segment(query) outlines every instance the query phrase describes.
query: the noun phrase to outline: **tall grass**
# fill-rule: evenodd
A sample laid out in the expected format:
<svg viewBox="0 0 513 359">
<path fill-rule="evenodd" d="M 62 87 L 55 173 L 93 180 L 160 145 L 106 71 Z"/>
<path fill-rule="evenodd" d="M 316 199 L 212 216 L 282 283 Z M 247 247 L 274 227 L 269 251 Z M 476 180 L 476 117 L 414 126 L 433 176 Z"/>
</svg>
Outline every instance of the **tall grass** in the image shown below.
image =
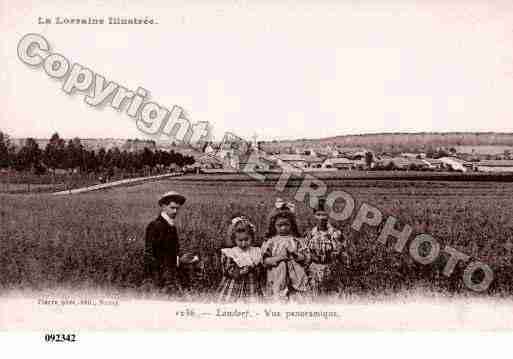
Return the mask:
<svg viewBox="0 0 513 359">
<path fill-rule="evenodd" d="M 290 187 L 283 193 L 277 193 L 271 185 L 234 182 L 197 183 L 177 180 L 170 180 L 74 196 L 26 195 L 0 195 L 0 289 L 82 288 L 114 288 L 142 291 L 144 231 L 146 224 L 158 215 L 156 203 L 159 194 L 172 189 L 185 193 L 187 200 L 179 215 L 181 250 L 199 253 L 205 268 L 204 276 L 194 289 L 204 293 L 213 291 L 220 279 L 219 253 L 231 216 L 243 213 L 253 220 L 261 236 L 266 230 L 268 213 L 277 196 L 291 199 L 296 188 Z M 487 293 L 506 295 L 513 293 L 513 272 L 511 262 L 512 247 L 507 244 L 513 237 L 513 209 L 512 184 L 487 182 L 439 182 L 370 181 L 332 181 L 329 188 L 349 191 L 360 203 L 365 201 L 398 218 L 401 224 L 410 224 L 417 233 L 431 233 L 443 246 L 450 245 L 472 257 L 489 264 L 495 272 L 495 279 Z M 441 274 L 447 257 L 442 256 L 432 265 L 424 266 L 413 262 L 406 248 L 402 254 L 393 252 L 391 242 L 384 246 L 376 241 L 377 229 L 365 228 L 358 233 L 350 228 L 351 220 L 333 223 L 341 229 L 347 241 L 347 261 L 341 261 L 333 284 L 344 294 L 395 292 L 423 288 L 445 293 L 465 292 L 461 276 L 464 267 L 459 265 L 449 279 Z M 298 204 L 298 223 L 304 231 L 313 225 L 313 219 L 310 211 L 304 204 Z M 256 244 L 260 244 L 263 239 L 259 237 Z"/>
</svg>

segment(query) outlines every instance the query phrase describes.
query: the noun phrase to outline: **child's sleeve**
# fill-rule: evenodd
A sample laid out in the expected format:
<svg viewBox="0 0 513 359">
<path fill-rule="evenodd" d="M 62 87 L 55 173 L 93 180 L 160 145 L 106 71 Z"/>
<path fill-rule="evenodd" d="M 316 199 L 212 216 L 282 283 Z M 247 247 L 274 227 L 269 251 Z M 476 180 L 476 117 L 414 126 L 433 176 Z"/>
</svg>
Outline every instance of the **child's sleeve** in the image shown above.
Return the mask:
<svg viewBox="0 0 513 359">
<path fill-rule="evenodd" d="M 233 259 L 227 256 L 223 253 L 221 255 L 221 260 L 222 272 L 223 276 L 225 276 L 231 278 L 238 278 L 240 275 L 240 270 L 239 268 Z"/>
<path fill-rule="evenodd" d="M 304 264 L 308 264 L 311 260 L 310 250 L 309 249 L 304 238 L 296 238 L 297 249 L 297 253 L 302 257 L 298 261 Z"/>
<path fill-rule="evenodd" d="M 258 252 L 257 251 L 258 255 L 258 261 L 257 265 L 262 264 L 263 264 L 263 257 L 261 248 L 257 248 Z"/>
<path fill-rule="evenodd" d="M 272 257 L 272 251 L 269 240 L 267 240 L 262 244 L 261 251 L 262 261 L 269 257 Z"/>
<path fill-rule="evenodd" d="M 310 248 L 311 243 L 312 239 L 312 233 L 310 229 L 307 233 L 306 231 L 305 240 L 305 246 L 308 248 Z"/>
<path fill-rule="evenodd" d="M 349 257 L 347 253 L 347 239 L 343 236 L 341 231 L 337 230 L 334 234 L 332 239 L 334 244 L 334 249 L 332 253 L 332 260 L 339 261 L 345 265 L 349 265 Z"/>
<path fill-rule="evenodd" d="M 267 263 L 266 260 L 274 256 L 273 250 L 273 246 L 269 238 L 262 246 L 262 263 L 265 268 L 271 267 L 277 265 L 277 263 Z"/>
<path fill-rule="evenodd" d="M 342 251 L 344 245 L 342 241 L 343 240 L 341 232 L 338 230 L 336 230 L 333 235 L 333 239 L 332 237 L 334 249 L 333 250 L 334 255 L 338 256 Z"/>
</svg>

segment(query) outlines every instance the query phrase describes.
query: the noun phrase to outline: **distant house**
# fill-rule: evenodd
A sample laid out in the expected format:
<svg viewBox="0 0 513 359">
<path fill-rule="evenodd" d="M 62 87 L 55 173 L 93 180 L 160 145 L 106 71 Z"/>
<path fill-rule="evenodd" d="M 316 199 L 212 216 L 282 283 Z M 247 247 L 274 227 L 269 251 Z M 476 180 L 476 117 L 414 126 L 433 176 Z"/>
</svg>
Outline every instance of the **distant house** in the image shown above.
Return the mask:
<svg viewBox="0 0 513 359">
<path fill-rule="evenodd" d="M 156 145 L 155 141 L 147 140 L 129 139 L 119 147 L 116 143 L 109 145 L 111 146 L 118 147 L 123 151 L 124 150 L 131 152 L 138 152 L 142 151 L 146 148 L 152 150 L 156 150 Z M 90 140 L 88 139 L 84 139 L 86 140 L 81 140 L 86 148 L 92 146 L 88 144 Z M 92 145 L 94 147 L 94 141 Z"/>
<path fill-rule="evenodd" d="M 414 158 L 398 157 L 393 158 L 381 159 L 378 163 L 381 167 L 387 167 L 391 166 L 396 169 L 407 170 L 413 170 L 411 169 L 420 170 L 424 170 L 430 168 L 428 163 L 426 161 Z"/>
<path fill-rule="evenodd" d="M 409 159 L 410 163 L 410 168 L 412 167 L 416 167 L 417 169 L 422 170 L 429 169 L 430 167 L 431 166 L 422 159 L 412 158 Z"/>
<path fill-rule="evenodd" d="M 239 170 L 244 171 L 269 171 L 274 167 L 274 163 L 270 160 L 267 159 L 261 156 L 250 155 L 252 156 L 241 156 L 239 163 Z"/>
<path fill-rule="evenodd" d="M 402 153 L 398 156 L 405 158 L 409 158 L 413 159 L 417 158 L 418 154 L 414 153 Z"/>
<path fill-rule="evenodd" d="M 438 159 L 430 158 L 425 158 L 421 161 L 424 161 L 428 165 L 430 169 L 440 170 L 443 169 L 443 162 Z"/>
<path fill-rule="evenodd" d="M 427 156 L 426 155 L 425 153 L 406 153 L 404 152 L 399 155 L 399 157 L 401 157 L 415 159 L 423 159 Z"/>
<path fill-rule="evenodd" d="M 513 146 L 495 145 L 480 145 L 472 146 L 468 145 L 466 146 L 454 146 L 458 153 L 463 153 L 477 155 L 489 155 L 493 156 L 498 155 L 503 155 L 506 151 L 513 152 Z"/>
<path fill-rule="evenodd" d="M 206 145 L 204 149 L 204 153 L 206 154 L 210 154 L 216 152 L 216 150 L 212 144 L 210 143 Z"/>
<path fill-rule="evenodd" d="M 296 154 L 279 154 L 275 156 L 277 157 L 277 163 L 281 168 L 281 166 L 290 165 L 299 168 L 321 168 L 323 160 L 320 157 Z"/>
<path fill-rule="evenodd" d="M 346 153 L 356 154 L 359 153 L 359 154 L 364 155 L 365 153 L 371 151 L 367 149 L 362 147 L 348 147 L 340 146 L 335 149 L 341 154 Z"/>
<path fill-rule="evenodd" d="M 332 155 L 332 150 L 328 147 L 320 147 L 322 148 L 317 148 L 315 151 L 317 156 L 321 157 L 331 157 Z M 337 156 L 332 156 L 335 157 Z"/>
<path fill-rule="evenodd" d="M 204 155 L 196 159 L 196 163 L 202 168 L 211 169 L 219 169 L 224 167 L 224 165 L 223 161 L 215 156 L 211 155 Z"/>
<path fill-rule="evenodd" d="M 411 162 L 408 158 L 400 157 L 395 157 L 390 159 L 382 161 L 382 165 L 385 167 L 389 166 L 392 164 L 394 168 L 407 170 Z"/>
<path fill-rule="evenodd" d="M 355 168 L 355 162 L 354 160 L 350 160 L 346 158 L 328 158 L 323 162 L 322 167 L 325 168 L 335 168 L 341 170 L 351 170 Z"/>
<path fill-rule="evenodd" d="M 327 154 L 328 156 L 333 157 L 338 157 L 342 156 L 342 154 L 339 150 L 335 149 L 328 151 Z"/>
<path fill-rule="evenodd" d="M 308 168 L 321 168 L 324 161 L 324 159 L 317 156 L 307 156 L 306 160 L 308 165 Z"/>
<path fill-rule="evenodd" d="M 474 170 L 482 172 L 513 172 L 513 160 L 482 160 L 482 161 L 474 163 Z"/>
<path fill-rule="evenodd" d="M 349 154 L 350 158 L 354 159 L 355 160 L 364 160 L 367 152 L 369 152 L 370 151 L 361 150 L 363 151 L 354 152 Z"/>
<path fill-rule="evenodd" d="M 306 155 L 294 154 L 280 154 L 276 155 L 278 165 L 282 166 L 283 165 L 290 165 L 299 168 L 305 168 L 309 165 L 308 164 L 305 159 Z"/>
<path fill-rule="evenodd" d="M 304 155 L 309 156 L 318 156 L 317 151 L 312 148 L 307 148 L 299 149 L 300 148 L 296 149 L 296 154 Z"/>
<path fill-rule="evenodd" d="M 466 172 L 469 170 L 473 169 L 473 167 L 472 163 L 466 161 L 455 157 L 443 157 L 438 159 L 443 163 L 443 166 L 451 169 L 457 171 Z"/>
<path fill-rule="evenodd" d="M 64 175 L 69 173 L 70 172 L 66 169 L 56 168 L 51 171 L 53 174 L 60 175 Z"/>
<path fill-rule="evenodd" d="M 224 168 L 233 169 L 238 169 L 239 167 L 239 156 L 238 152 L 232 149 L 220 149 L 220 150 L 216 152 L 212 152 L 205 156 L 212 157 L 214 157 L 222 163 L 222 167 Z"/>
</svg>

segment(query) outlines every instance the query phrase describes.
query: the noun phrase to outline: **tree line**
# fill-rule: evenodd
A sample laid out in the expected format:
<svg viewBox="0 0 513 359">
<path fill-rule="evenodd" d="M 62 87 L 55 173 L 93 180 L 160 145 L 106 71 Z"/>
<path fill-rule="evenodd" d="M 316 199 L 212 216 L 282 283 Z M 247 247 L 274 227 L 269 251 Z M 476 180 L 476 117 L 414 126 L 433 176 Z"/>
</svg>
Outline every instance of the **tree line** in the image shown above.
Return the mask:
<svg viewBox="0 0 513 359">
<path fill-rule="evenodd" d="M 60 169 L 78 171 L 87 173 L 120 170 L 126 172 L 139 172 L 145 168 L 168 167 L 174 164 L 179 167 L 194 164 L 194 158 L 174 151 L 153 150 L 147 147 L 138 151 L 121 150 L 117 147 L 109 149 L 101 148 L 97 151 L 85 149 L 79 138 L 74 138 L 66 142 L 58 133 L 53 134 L 45 148 L 41 149 L 36 140 L 32 138 L 27 138 L 23 146 L 17 150 L 8 135 L 0 131 L 0 168 L 10 168 L 19 171 L 31 171 L 37 174 L 43 174 L 50 170 Z"/>
</svg>

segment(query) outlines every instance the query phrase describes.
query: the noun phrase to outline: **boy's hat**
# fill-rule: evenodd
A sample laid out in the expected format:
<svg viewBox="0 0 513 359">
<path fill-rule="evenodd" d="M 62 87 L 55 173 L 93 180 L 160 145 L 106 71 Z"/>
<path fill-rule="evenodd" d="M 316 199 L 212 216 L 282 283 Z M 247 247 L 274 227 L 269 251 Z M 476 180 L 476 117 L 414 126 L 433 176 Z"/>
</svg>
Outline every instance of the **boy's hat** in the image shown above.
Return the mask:
<svg viewBox="0 0 513 359">
<path fill-rule="evenodd" d="M 165 202 L 174 202 L 178 204 L 182 205 L 185 203 L 186 199 L 185 197 L 177 192 L 173 191 L 171 191 L 164 193 L 159 199 L 158 204 L 161 205 Z"/>
</svg>

